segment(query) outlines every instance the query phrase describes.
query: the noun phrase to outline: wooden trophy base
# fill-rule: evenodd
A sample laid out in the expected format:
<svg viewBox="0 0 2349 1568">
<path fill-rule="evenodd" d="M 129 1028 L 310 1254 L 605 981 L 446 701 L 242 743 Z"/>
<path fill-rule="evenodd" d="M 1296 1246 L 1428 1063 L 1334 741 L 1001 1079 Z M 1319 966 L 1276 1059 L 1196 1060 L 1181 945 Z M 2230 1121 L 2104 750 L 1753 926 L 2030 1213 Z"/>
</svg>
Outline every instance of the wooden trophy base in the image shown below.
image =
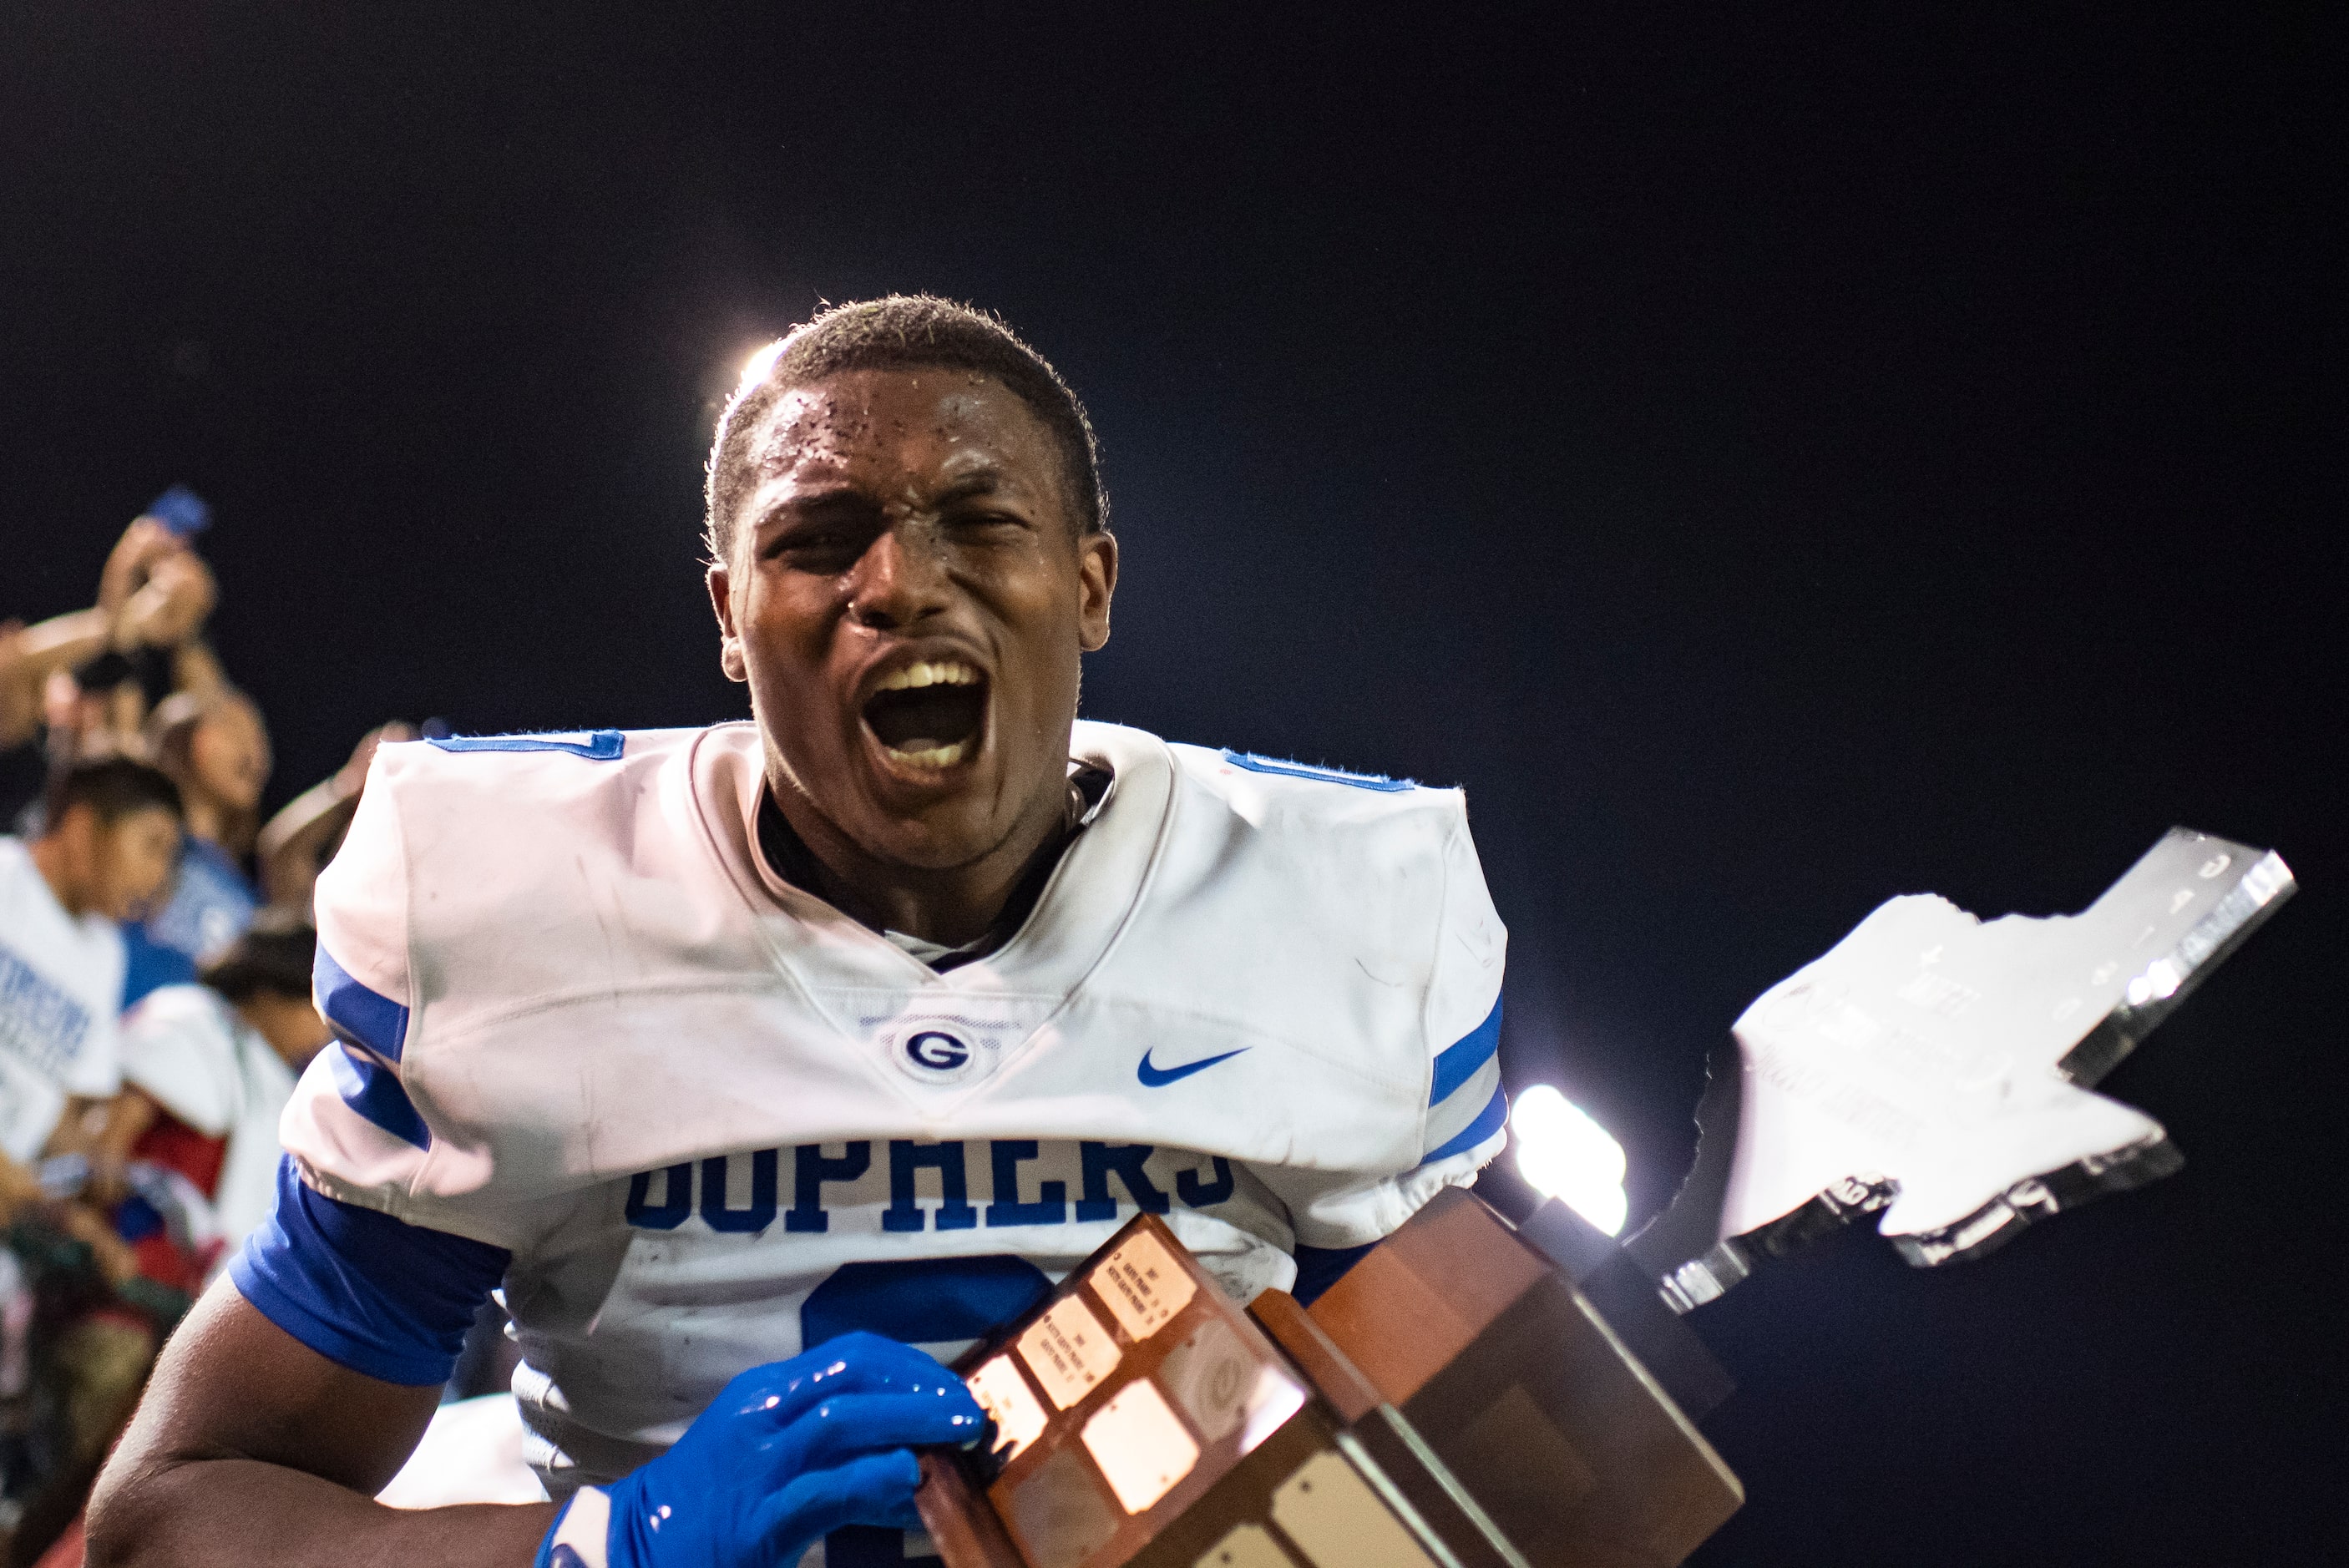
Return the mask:
<svg viewBox="0 0 2349 1568">
<path fill-rule="evenodd" d="M 1024 1319 L 957 1364 L 1001 1434 L 993 1456 L 926 1455 L 919 1508 L 948 1568 L 1672 1568 L 1743 1501 L 1737 1480 L 1571 1282 L 1480 1201 L 1447 1191 L 1357 1265 L 1309 1312 L 1283 1293 L 1265 1293 L 1243 1314 L 1154 1216 L 1137 1217 Z"/>
</svg>

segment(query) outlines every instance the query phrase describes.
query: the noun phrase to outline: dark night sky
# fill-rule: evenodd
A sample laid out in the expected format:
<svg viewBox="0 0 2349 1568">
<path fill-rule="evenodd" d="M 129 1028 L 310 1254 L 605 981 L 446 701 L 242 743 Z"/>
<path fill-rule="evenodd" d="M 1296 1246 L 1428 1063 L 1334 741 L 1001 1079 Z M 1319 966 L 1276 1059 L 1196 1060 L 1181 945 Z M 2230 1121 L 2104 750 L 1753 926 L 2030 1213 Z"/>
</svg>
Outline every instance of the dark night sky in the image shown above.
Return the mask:
<svg viewBox="0 0 2349 1568">
<path fill-rule="evenodd" d="M 1745 1003 L 1896 892 L 1936 890 L 1984 914 L 2080 908 L 2174 821 L 2282 849 L 2307 891 L 2105 1088 L 2161 1118 L 2189 1157 L 2183 1175 L 2058 1222 L 1984 1264 L 1920 1274 L 1859 1237 L 1763 1275 L 1694 1320 L 1743 1385 L 1707 1428 L 1752 1497 L 1700 1564 L 2212 1563 L 2306 1552 L 2342 1465 L 2340 1013 L 2322 993 L 2349 876 L 2327 737 L 2340 726 L 2344 398 L 2343 36 L 2251 9 L 1591 5 L 1382 26 L 1337 7 L 1078 11 L 899 5 L 538 6 L 242 6 L 16 4 L 0 19 L 0 616 L 85 603 L 112 535 L 159 489 L 183 479 L 216 503 L 217 643 L 276 728 L 285 799 L 383 717 L 443 715 L 466 729 L 698 723 L 744 711 L 719 674 L 696 559 L 699 467 L 712 414 L 743 354 L 824 300 L 927 288 L 998 308 L 1063 367 L 1096 416 L 1126 561 L 1115 643 L 1091 666 L 1087 711 L 1185 738 L 1465 785 L 1512 949 L 1511 1076 L 1560 1082 L 1630 1147 L 1635 1217 L 1661 1204 L 1686 1165 L 1702 1057 Z"/>
</svg>

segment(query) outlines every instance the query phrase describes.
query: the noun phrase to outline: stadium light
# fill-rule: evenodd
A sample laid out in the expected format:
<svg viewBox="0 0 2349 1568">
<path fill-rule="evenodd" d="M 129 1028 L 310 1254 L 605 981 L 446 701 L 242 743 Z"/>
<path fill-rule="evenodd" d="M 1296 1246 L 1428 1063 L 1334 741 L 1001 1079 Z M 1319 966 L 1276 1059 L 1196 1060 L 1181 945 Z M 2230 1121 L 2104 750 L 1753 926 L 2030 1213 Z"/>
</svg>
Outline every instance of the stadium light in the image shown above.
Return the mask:
<svg viewBox="0 0 2349 1568">
<path fill-rule="evenodd" d="M 1628 1168 L 1622 1147 L 1602 1128 L 1551 1085 L 1535 1085 L 1517 1097 L 1510 1115 L 1518 1171 L 1526 1182 L 1547 1197 L 1557 1197 L 1608 1235 L 1619 1234 L 1628 1215 L 1628 1199 L 1621 1184 Z"/>
<path fill-rule="evenodd" d="M 783 343 L 779 339 L 762 346 L 751 354 L 744 362 L 741 377 L 741 386 L 753 385 L 763 378 L 771 368 L 782 350 Z"/>
</svg>

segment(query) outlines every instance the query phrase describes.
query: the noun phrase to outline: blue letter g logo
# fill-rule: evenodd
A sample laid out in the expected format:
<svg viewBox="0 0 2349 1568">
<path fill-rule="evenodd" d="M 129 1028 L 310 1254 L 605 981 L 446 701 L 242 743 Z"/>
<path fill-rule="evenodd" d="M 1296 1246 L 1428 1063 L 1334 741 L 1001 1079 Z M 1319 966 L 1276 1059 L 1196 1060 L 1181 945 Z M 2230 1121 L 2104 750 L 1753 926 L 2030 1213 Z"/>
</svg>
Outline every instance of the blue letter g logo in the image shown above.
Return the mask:
<svg viewBox="0 0 2349 1568">
<path fill-rule="evenodd" d="M 927 1030 L 912 1035 L 905 1043 L 905 1055 L 915 1066 L 938 1072 L 947 1072 L 963 1067 L 970 1058 L 970 1048 L 957 1037 L 942 1031 Z"/>
</svg>

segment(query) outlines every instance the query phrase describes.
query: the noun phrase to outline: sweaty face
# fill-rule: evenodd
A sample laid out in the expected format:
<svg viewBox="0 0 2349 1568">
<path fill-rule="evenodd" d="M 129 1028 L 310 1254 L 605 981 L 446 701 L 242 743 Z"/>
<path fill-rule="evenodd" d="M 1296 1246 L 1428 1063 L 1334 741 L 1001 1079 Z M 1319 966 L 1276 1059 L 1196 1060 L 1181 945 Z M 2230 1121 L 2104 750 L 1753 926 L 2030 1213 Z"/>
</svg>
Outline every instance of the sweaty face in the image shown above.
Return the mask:
<svg viewBox="0 0 2349 1568">
<path fill-rule="evenodd" d="M 190 765 L 194 783 L 221 803 L 234 810 L 249 810 L 257 803 L 271 770 L 272 759 L 267 736 L 255 708 L 240 699 L 222 702 L 202 718 L 190 738 Z"/>
<path fill-rule="evenodd" d="M 753 471 L 727 562 L 709 573 L 729 676 L 748 681 L 777 783 L 792 785 L 835 829 L 876 860 L 932 872 L 968 864 L 1006 842 L 1020 821 L 1059 808 L 1079 686 L 1081 653 L 1105 643 L 1116 559 L 1108 535 L 1079 536 L 1053 438 L 1024 401 L 991 377 L 949 369 L 848 372 L 786 393 L 746 443 Z"/>
<path fill-rule="evenodd" d="M 180 819 L 160 807 L 132 811 L 112 823 L 98 826 L 92 837 L 92 873 L 88 908 L 119 922 L 143 914 L 164 890 L 173 872 L 181 842 Z"/>
</svg>

